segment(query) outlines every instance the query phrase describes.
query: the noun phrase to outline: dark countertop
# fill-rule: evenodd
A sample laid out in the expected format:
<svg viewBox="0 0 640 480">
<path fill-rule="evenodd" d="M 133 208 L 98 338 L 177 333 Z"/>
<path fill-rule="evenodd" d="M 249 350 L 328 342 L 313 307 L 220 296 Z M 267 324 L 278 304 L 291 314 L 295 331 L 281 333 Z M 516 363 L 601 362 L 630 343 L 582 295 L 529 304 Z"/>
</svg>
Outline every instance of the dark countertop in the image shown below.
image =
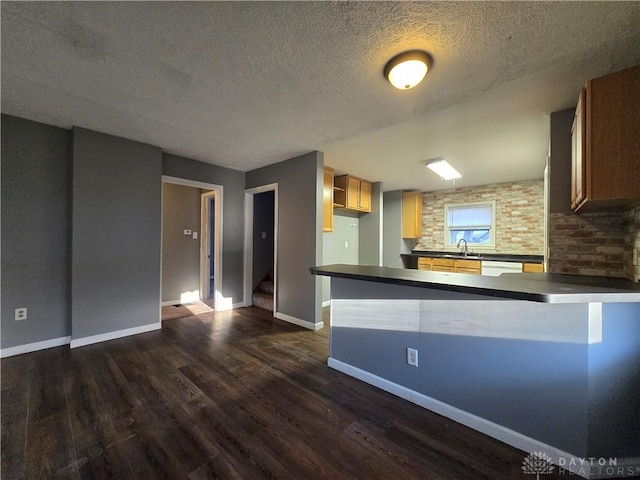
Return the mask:
<svg viewBox="0 0 640 480">
<path fill-rule="evenodd" d="M 494 277 L 457 273 L 446 273 L 386 267 L 336 264 L 309 268 L 312 274 L 326 276 L 442 290 L 548 303 L 629 302 L 640 302 L 640 285 L 627 280 L 602 277 L 592 277 L 562 274 L 528 273 L 512 273 Z"/>
<path fill-rule="evenodd" d="M 466 256 L 456 252 L 431 251 L 423 250 L 412 250 L 412 254 L 401 254 L 401 257 L 427 257 L 442 258 L 473 259 L 485 261 L 521 262 L 524 263 L 544 263 L 544 255 L 529 255 L 507 254 L 485 253 L 471 253 Z"/>
</svg>

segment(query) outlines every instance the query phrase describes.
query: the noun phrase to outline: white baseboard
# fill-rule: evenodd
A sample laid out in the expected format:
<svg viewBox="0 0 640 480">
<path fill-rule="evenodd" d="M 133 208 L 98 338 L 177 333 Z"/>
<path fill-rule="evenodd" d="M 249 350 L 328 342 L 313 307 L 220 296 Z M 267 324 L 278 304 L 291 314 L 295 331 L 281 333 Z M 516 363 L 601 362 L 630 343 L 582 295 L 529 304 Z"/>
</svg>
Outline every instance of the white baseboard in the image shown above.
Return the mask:
<svg viewBox="0 0 640 480">
<path fill-rule="evenodd" d="M 331 305 L 331 300 L 327 300 L 327 301 L 322 302 L 322 307 L 326 307 Z"/>
<path fill-rule="evenodd" d="M 71 336 L 67 336 L 43 341 L 26 344 L 8 348 L 0 349 L 0 358 L 4 358 L 27 353 L 46 349 L 70 344 L 71 340 Z"/>
<path fill-rule="evenodd" d="M 181 302 L 178 298 L 178 300 L 166 301 L 161 302 L 161 306 L 168 306 L 177 305 L 181 304 Z"/>
<path fill-rule="evenodd" d="M 70 344 L 70 348 L 75 348 L 88 345 L 129 336 L 161 329 L 161 322 L 141 326 L 100 334 L 71 340 Z"/>
<path fill-rule="evenodd" d="M 587 479 L 604 478 L 596 474 L 594 467 L 583 465 L 575 461 L 583 458 L 568 453 L 498 424 L 472 414 L 368 372 L 330 357 L 327 362 L 328 366 L 348 375 L 388 392 L 487 435 L 526 452 L 544 452 L 551 458 L 553 463 L 577 475 Z M 618 460 L 628 465 L 639 465 L 639 463 L 632 463 L 635 459 L 622 459 Z"/>
<path fill-rule="evenodd" d="M 274 317 L 287 322 L 312 330 L 318 330 L 324 327 L 324 323 L 322 322 L 314 323 L 307 321 L 279 312 L 275 312 Z"/>
</svg>

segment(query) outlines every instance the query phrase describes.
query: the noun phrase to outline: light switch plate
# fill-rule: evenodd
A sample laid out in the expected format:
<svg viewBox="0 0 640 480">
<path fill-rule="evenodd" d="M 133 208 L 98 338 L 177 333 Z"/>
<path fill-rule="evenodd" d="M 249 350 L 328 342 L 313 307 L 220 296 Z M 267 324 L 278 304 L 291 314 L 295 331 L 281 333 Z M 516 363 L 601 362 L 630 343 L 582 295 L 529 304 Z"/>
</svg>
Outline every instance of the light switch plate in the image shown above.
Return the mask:
<svg viewBox="0 0 640 480">
<path fill-rule="evenodd" d="M 198 237 L 198 232 L 196 232 L 194 231 L 192 235 L 193 240 L 194 239 L 197 239 Z"/>
</svg>

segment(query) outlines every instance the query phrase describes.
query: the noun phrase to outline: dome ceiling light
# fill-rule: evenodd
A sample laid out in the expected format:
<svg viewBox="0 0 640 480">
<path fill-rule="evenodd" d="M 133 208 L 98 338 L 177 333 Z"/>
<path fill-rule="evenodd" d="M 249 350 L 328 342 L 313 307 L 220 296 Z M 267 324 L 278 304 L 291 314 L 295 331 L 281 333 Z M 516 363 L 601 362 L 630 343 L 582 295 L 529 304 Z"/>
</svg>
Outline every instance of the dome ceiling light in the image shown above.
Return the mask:
<svg viewBox="0 0 640 480">
<path fill-rule="evenodd" d="M 430 54 L 425 51 L 419 50 L 411 50 L 399 54 L 388 61 L 384 68 L 384 75 L 393 86 L 401 90 L 407 90 L 412 88 L 419 84 L 433 65 L 433 60 Z"/>
</svg>

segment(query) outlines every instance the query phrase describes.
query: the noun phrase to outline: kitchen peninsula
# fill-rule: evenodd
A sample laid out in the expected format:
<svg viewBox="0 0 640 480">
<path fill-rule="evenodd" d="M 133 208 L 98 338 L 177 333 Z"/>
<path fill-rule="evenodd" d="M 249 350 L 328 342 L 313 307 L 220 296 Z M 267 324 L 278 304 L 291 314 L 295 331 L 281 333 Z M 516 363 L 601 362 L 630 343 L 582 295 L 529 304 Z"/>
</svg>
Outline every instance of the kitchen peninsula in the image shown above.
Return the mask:
<svg viewBox="0 0 640 480">
<path fill-rule="evenodd" d="M 310 268 L 313 274 L 331 277 L 331 349 L 328 365 L 523 450 L 548 453 L 555 463 L 570 466 L 571 459 L 593 457 L 616 458 L 619 466 L 636 463 L 640 454 L 640 431 L 638 424 L 640 377 L 640 286 L 626 280 L 551 274 L 504 274 L 498 277 L 352 265 L 333 265 Z M 598 474 L 579 464 L 574 471 L 587 477 Z"/>
</svg>

